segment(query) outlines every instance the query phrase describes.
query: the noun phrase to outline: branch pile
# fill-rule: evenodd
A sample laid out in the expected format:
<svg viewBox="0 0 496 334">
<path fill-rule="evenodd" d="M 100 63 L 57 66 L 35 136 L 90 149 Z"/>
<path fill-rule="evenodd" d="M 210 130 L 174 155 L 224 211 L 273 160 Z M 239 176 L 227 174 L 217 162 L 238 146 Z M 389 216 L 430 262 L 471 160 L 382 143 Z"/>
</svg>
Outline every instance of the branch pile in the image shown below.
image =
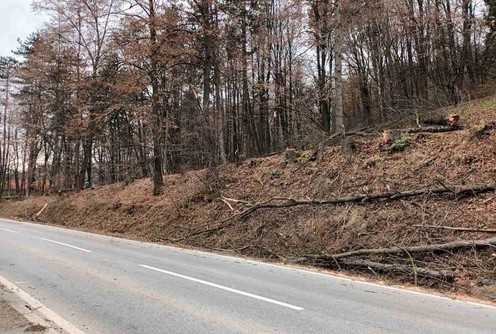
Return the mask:
<svg viewBox="0 0 496 334">
<path fill-rule="evenodd" d="M 441 244 L 423 245 L 407 247 L 378 248 L 374 249 L 362 249 L 335 254 L 323 255 L 312 255 L 299 258 L 291 261 L 297 263 L 310 263 L 329 266 L 346 265 L 356 267 L 366 267 L 383 271 L 407 272 L 411 272 L 417 275 L 440 279 L 448 281 L 453 281 L 455 276 L 454 272 L 446 270 L 433 270 L 415 267 L 411 254 L 418 253 L 439 252 L 444 251 L 444 252 L 467 248 L 472 248 L 472 249 L 488 247 L 496 247 L 496 237 L 482 240 L 460 240 Z M 401 254 L 405 253 L 412 261 L 412 266 L 408 267 L 403 265 L 391 264 L 386 264 L 359 259 L 348 259 L 359 256 L 382 255 Z"/>
<path fill-rule="evenodd" d="M 416 267 L 411 254 L 448 251 L 466 248 L 479 248 L 496 246 L 496 237 L 483 240 L 460 240 L 441 244 L 421 245 L 416 246 L 368 249 L 363 249 L 335 254 L 309 255 L 289 261 L 297 263 L 308 263 L 333 267 L 347 266 L 352 267 L 364 267 L 374 271 L 405 273 L 439 279 L 445 281 L 454 281 L 454 272 L 447 270 L 436 270 Z M 226 201 L 232 201 L 250 206 L 246 209 L 227 218 L 220 222 L 216 226 L 194 232 L 173 241 L 178 242 L 190 238 L 205 234 L 211 235 L 231 226 L 236 222 L 243 219 L 260 210 L 269 209 L 280 209 L 306 205 L 317 206 L 351 203 L 361 204 L 372 201 L 391 201 L 420 196 L 449 194 L 457 198 L 490 192 L 496 192 L 496 185 L 449 186 L 443 185 L 438 188 L 427 188 L 398 192 L 376 193 L 361 194 L 320 200 L 300 200 L 289 198 L 274 198 L 252 205 L 247 202 L 232 199 L 222 198 Z M 407 254 L 411 261 L 411 267 L 399 264 L 386 264 L 358 258 L 370 256 L 391 255 L 394 254 Z M 229 205 L 230 209 L 234 210 L 233 206 Z"/>
<path fill-rule="evenodd" d="M 322 200 L 300 200 L 289 198 L 283 198 L 275 197 L 263 202 L 258 203 L 239 213 L 235 214 L 220 222 L 217 226 L 203 230 L 194 232 L 174 241 L 178 242 L 189 238 L 203 234 L 217 232 L 227 227 L 231 226 L 237 221 L 245 218 L 257 211 L 264 209 L 280 209 L 308 205 L 314 206 L 331 205 L 350 203 L 362 203 L 380 200 L 390 200 L 390 201 L 425 195 L 442 194 L 452 194 L 456 197 L 465 196 L 471 196 L 482 193 L 492 192 L 496 192 L 496 185 L 482 185 L 460 186 L 453 186 L 449 187 L 444 185 L 442 187 L 436 188 L 427 188 L 398 192 L 374 193 L 362 194 L 344 197 L 326 199 Z"/>
</svg>

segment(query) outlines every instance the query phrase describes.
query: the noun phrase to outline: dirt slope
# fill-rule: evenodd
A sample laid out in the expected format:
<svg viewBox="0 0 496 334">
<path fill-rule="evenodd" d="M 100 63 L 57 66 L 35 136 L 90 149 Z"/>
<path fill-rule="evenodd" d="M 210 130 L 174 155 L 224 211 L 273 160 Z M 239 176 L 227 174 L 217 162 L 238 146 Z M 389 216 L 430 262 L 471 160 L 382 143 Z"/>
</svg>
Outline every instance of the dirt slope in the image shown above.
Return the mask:
<svg viewBox="0 0 496 334">
<path fill-rule="evenodd" d="M 411 145 L 401 152 L 392 153 L 386 150 L 379 137 L 356 138 L 357 152 L 352 154 L 343 153 L 341 147 L 330 147 L 319 153 L 315 161 L 308 161 L 309 152 L 302 152 L 296 163 L 286 163 L 282 155 L 247 160 L 240 164 L 223 166 L 215 173 L 204 170 L 166 176 L 164 180 L 164 195 L 157 197 L 150 196 L 152 187 L 151 180 L 138 180 L 127 186 L 120 184 L 95 188 L 71 195 L 32 198 L 24 201 L 0 203 L 0 215 L 12 218 L 29 219 L 48 202 L 39 220 L 45 223 L 157 242 L 175 242 L 189 246 L 228 251 L 256 257 L 280 259 L 288 261 L 310 255 L 333 254 L 366 248 L 406 247 L 494 237 L 496 234 L 465 232 L 426 228 L 413 225 L 434 225 L 496 230 L 496 193 L 427 195 L 392 201 L 369 201 L 331 205 L 306 205 L 280 209 L 263 209 L 241 218 L 232 220 L 223 228 L 217 231 L 205 232 L 218 226 L 226 219 L 258 203 L 274 198 L 289 198 L 302 200 L 325 199 L 367 193 L 390 193 L 425 188 L 451 187 L 455 185 L 496 184 L 496 131 L 489 128 L 496 119 L 496 96 L 437 112 L 442 116 L 454 112 L 461 115 L 464 130 L 446 133 L 411 134 Z M 387 279 L 465 293 L 485 298 L 496 298 L 496 248 L 469 248 L 446 251 L 363 256 L 358 259 L 413 268 L 409 270 L 384 271 L 330 262 L 309 263 L 341 270 L 352 271 Z M 416 268 L 454 272 L 454 281 L 422 276 Z"/>
</svg>

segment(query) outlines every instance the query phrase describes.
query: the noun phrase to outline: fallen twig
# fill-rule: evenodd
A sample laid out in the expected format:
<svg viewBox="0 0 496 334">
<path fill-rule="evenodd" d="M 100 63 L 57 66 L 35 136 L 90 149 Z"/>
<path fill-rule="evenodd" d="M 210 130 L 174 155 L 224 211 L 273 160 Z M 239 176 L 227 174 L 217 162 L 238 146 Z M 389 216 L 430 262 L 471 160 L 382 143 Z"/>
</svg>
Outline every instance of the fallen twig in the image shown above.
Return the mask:
<svg viewBox="0 0 496 334">
<path fill-rule="evenodd" d="M 230 202 L 239 203 L 250 205 L 254 205 L 251 202 L 243 200 L 235 199 L 226 197 L 222 195 L 222 199 L 223 199 Z"/>
<path fill-rule="evenodd" d="M 229 202 L 223 197 L 221 197 L 221 201 L 223 201 L 230 209 L 230 210 L 234 212 L 235 210 Z"/>
<path fill-rule="evenodd" d="M 492 197 L 484 201 L 482 204 L 486 204 L 494 200 L 495 198 L 496 200 L 496 196 L 495 196 L 493 197 Z"/>
<path fill-rule="evenodd" d="M 464 232 L 483 233 L 488 233 L 493 234 L 491 233 L 496 233 L 496 229 L 484 229 L 470 228 L 456 227 L 446 226 L 426 225 L 413 225 L 413 227 L 423 228 L 436 229 L 443 229 L 447 230 Z"/>
<path fill-rule="evenodd" d="M 287 260 L 286 258 L 282 256 L 275 253 L 271 250 L 266 247 L 256 245 L 258 246 L 254 246 L 259 249 L 266 252 L 274 257 L 278 258 L 278 259 L 283 261 L 286 262 Z"/>
</svg>

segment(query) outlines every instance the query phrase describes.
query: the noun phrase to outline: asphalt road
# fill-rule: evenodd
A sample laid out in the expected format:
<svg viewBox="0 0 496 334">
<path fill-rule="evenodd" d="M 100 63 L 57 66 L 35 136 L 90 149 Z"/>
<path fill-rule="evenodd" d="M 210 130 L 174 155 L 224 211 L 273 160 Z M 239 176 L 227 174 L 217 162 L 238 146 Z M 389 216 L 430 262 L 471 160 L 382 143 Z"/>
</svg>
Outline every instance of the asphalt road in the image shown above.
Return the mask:
<svg viewBox="0 0 496 334">
<path fill-rule="evenodd" d="M 318 273 L 212 254 L 121 239 L 41 225 L 0 220 L 0 274 L 86 333 L 90 334 L 135 333 L 394 333 L 496 333 L 496 307 L 446 298 L 408 290 L 386 287 Z"/>
</svg>

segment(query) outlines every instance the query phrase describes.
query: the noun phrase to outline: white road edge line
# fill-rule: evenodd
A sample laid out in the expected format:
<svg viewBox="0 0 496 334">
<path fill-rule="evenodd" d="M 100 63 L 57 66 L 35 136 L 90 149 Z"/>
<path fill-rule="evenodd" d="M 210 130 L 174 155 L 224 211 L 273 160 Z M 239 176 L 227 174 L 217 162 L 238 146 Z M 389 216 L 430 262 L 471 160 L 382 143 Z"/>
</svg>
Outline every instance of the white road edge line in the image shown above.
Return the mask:
<svg viewBox="0 0 496 334">
<path fill-rule="evenodd" d="M 39 238 L 42 240 L 50 242 L 61 245 L 75 249 L 83 251 L 88 253 L 92 253 L 93 251 L 82 248 L 75 246 L 60 242 L 49 239 L 43 238 Z"/>
<path fill-rule="evenodd" d="M 85 333 L 53 311 L 44 305 L 24 291 L 0 275 L 0 283 L 4 285 L 8 289 L 14 293 L 20 298 L 26 302 L 31 308 L 35 310 L 45 318 L 53 322 L 59 327 L 65 331 L 70 334 L 85 334 Z"/>
<path fill-rule="evenodd" d="M 304 310 L 304 308 L 293 305 L 275 300 L 250 293 L 231 288 L 214 283 L 176 273 L 145 265 L 140 265 L 141 267 L 156 271 L 195 282 L 220 289 L 238 294 L 260 300 L 271 303 L 298 311 Z"/>
<path fill-rule="evenodd" d="M 20 232 L 7 229 L 3 228 L 0 228 L 0 230 L 1 230 L 17 234 L 21 233 Z"/>
</svg>

